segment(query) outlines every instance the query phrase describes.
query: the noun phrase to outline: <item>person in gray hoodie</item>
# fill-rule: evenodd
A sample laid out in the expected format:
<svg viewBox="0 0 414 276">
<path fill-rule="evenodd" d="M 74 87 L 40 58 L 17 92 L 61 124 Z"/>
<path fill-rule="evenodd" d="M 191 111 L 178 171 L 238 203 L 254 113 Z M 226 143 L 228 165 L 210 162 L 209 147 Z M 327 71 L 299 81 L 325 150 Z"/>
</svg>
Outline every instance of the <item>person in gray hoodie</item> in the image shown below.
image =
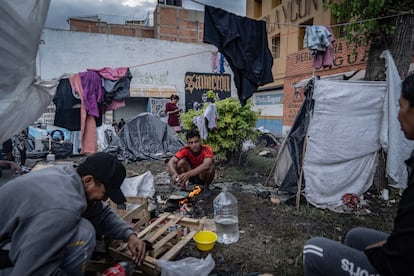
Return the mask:
<svg viewBox="0 0 414 276">
<path fill-rule="evenodd" d="M 74 164 L 58 165 L 34 171 L 14 179 L 0 187 L 0 275 L 82 275 L 85 271 L 86 265 L 95 247 L 95 232 L 102 233 L 105 237 L 127 241 L 133 260 L 138 264 L 142 263 L 146 253 L 146 242 L 138 238 L 133 229 L 104 202 L 108 197 L 116 203 L 122 203 L 126 201 L 120 187 L 126 175 L 125 167 L 114 157 L 107 153 L 100 152 L 86 158 L 84 162 L 78 165 Z"/>
</svg>

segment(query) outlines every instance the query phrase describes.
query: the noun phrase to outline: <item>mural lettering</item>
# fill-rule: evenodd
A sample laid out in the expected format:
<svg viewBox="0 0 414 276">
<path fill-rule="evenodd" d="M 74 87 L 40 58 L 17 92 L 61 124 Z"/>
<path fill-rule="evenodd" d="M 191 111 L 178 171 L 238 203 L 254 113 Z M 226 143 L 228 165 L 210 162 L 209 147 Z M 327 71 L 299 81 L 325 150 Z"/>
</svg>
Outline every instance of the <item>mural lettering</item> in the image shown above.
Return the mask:
<svg viewBox="0 0 414 276">
<path fill-rule="evenodd" d="M 221 74 L 199 73 L 187 72 L 184 79 L 185 85 L 185 102 L 186 110 L 192 109 L 201 105 L 207 101 L 207 91 L 212 90 L 217 95 L 218 99 L 222 99 L 227 98 L 231 96 L 231 74 Z"/>
<path fill-rule="evenodd" d="M 210 74 L 190 73 L 186 73 L 185 80 L 185 90 L 190 92 L 189 93 L 193 93 L 193 90 L 199 90 L 203 89 L 206 90 L 210 90 L 224 92 L 231 92 L 230 83 L 230 75 L 226 74 L 225 75 L 217 74 Z"/>
<path fill-rule="evenodd" d="M 267 31 L 270 32 L 276 31 L 277 28 L 280 28 L 280 23 L 294 23 L 301 19 L 310 15 L 312 7 L 316 12 L 321 6 L 317 4 L 319 0 L 290 0 L 288 1 L 283 1 L 283 4 L 275 8 L 274 11 L 273 21 L 271 21 L 270 17 L 266 16 L 264 19 L 267 23 Z M 326 2 L 326 0 L 322 0 L 322 4 Z"/>
</svg>

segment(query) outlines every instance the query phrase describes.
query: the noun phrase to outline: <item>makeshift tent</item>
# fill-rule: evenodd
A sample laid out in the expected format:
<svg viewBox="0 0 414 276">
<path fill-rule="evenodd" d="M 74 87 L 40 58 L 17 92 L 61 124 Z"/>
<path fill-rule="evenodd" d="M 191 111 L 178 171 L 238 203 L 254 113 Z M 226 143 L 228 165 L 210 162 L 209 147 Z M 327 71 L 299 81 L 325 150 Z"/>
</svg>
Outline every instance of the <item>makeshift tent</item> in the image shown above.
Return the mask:
<svg viewBox="0 0 414 276">
<path fill-rule="evenodd" d="M 17 0 L 15 1 L 3 1 L 0 7 L 0 70 L 2 74 L 0 81 L 0 119 L 1 123 L 0 132 L 0 143 L 1 143 L 23 130 L 37 119 L 45 112 L 54 94 L 57 85 L 57 81 L 52 81 L 46 82 L 38 80 L 36 76 L 36 56 L 40 41 L 40 38 L 46 17 L 50 0 L 40 1 L 33 1 Z"/>
<path fill-rule="evenodd" d="M 306 149 L 303 161 L 304 185 L 303 194 L 310 203 L 318 207 L 340 211 L 343 206 L 342 198 L 344 194 L 352 193 L 361 196 L 372 184 L 376 166 L 377 151 L 381 148 L 380 139 L 380 133 L 387 133 L 385 137 L 395 137 L 387 140 L 388 144 L 385 150 L 393 148 L 392 152 L 388 151 L 387 159 L 397 160 L 396 164 L 401 164 L 409 155 L 414 146 L 403 137 L 401 130 L 394 127 L 398 109 L 394 108 L 386 117 L 390 119 L 386 125 L 384 121 L 384 110 L 390 110 L 389 105 L 395 105 L 395 99 L 398 99 L 400 92 L 397 83 L 401 83 L 391 56 L 386 52 L 388 68 L 386 82 L 323 80 L 314 80 L 314 86 L 313 93 L 309 93 L 304 101 L 293 126 L 285 141 L 277 157 L 274 177 L 276 183 L 282 191 L 296 192 L 298 188 L 298 181 L 302 166 L 302 158 L 303 146 L 306 136 Z M 390 168 L 387 163 L 387 172 L 394 172 L 387 177 L 402 186 L 406 185 L 406 178 L 401 174 L 406 173 L 406 168 L 400 165 L 397 170 Z M 308 95 L 312 95 L 313 109 Z M 384 101 L 385 97 L 392 100 Z"/>
<path fill-rule="evenodd" d="M 149 160 L 153 159 L 160 160 L 174 155 L 179 149 L 185 145 L 184 142 L 169 125 L 150 113 L 140 113 L 125 124 L 118 134 L 110 144 L 104 151 L 112 153 L 117 155 L 118 159 L 128 160 L 132 162 L 142 160 Z"/>
</svg>

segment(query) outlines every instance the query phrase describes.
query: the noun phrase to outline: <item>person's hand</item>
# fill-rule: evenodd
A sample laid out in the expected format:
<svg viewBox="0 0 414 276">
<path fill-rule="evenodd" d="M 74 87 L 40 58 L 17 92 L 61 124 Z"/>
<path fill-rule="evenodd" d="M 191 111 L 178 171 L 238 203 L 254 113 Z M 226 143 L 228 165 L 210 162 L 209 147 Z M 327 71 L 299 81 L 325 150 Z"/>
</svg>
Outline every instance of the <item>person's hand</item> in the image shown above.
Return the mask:
<svg viewBox="0 0 414 276">
<path fill-rule="evenodd" d="M 189 172 L 187 172 L 180 174 L 178 177 L 178 182 L 182 185 L 184 185 L 190 178 L 191 177 Z"/>
<path fill-rule="evenodd" d="M 128 248 L 131 253 L 133 261 L 139 265 L 141 265 L 145 257 L 146 251 L 146 247 L 145 242 L 137 237 L 136 234 L 131 234 L 128 238 Z"/>
<path fill-rule="evenodd" d="M 385 242 L 386 244 L 386 240 L 382 240 L 384 241 L 380 241 L 376 243 L 366 246 L 365 250 L 366 249 L 369 249 L 377 247 L 381 247 L 384 246 Z"/>
<path fill-rule="evenodd" d="M 20 175 L 23 172 L 20 166 L 14 162 L 12 161 L 10 161 L 10 168 L 13 172 L 15 174 L 19 173 Z"/>
</svg>

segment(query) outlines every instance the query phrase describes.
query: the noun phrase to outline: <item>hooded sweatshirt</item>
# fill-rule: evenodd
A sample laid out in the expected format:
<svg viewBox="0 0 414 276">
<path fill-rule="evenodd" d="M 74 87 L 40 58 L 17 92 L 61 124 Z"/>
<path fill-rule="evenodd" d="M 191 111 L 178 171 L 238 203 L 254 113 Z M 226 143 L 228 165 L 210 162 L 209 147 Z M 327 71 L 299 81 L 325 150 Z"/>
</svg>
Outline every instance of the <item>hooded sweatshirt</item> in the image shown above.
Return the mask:
<svg viewBox="0 0 414 276">
<path fill-rule="evenodd" d="M 127 240 L 129 235 L 133 233 L 133 229 L 124 221 L 107 205 L 101 202 L 96 202 L 88 206 L 84 189 L 81 179 L 73 164 L 67 165 L 58 165 L 32 172 L 14 179 L 0 187 L 0 249 L 6 244 L 10 243 L 9 259 L 15 264 L 10 275 L 59 275 L 63 274 L 60 268 L 63 261 L 63 251 L 75 234 L 81 218 L 86 218 L 93 224 L 96 230 L 110 238 Z"/>
</svg>

